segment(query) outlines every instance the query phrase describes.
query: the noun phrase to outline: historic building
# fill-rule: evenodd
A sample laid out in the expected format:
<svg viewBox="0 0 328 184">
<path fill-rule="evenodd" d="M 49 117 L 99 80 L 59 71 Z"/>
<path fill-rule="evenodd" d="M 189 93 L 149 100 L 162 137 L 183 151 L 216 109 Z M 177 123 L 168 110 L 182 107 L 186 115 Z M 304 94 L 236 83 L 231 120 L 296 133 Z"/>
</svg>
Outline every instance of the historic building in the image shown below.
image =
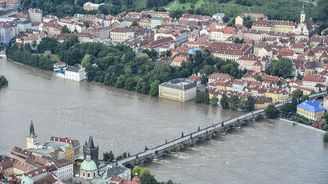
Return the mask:
<svg viewBox="0 0 328 184">
<path fill-rule="evenodd" d="M 36 148 L 36 144 L 38 143 L 37 140 L 37 135 L 35 134 L 33 122 L 31 121 L 30 127 L 30 131 L 29 136 L 26 137 L 26 145 L 27 149 L 32 149 Z"/>
<path fill-rule="evenodd" d="M 196 96 L 196 92 L 197 82 L 193 80 L 180 78 L 178 79 L 174 79 L 167 82 L 165 82 L 159 85 L 159 97 L 166 98 L 178 101 L 184 102 L 195 98 Z"/>
<path fill-rule="evenodd" d="M 87 156 L 90 155 L 91 160 L 93 160 L 96 164 L 98 168 L 99 147 L 100 146 L 95 146 L 93 140 L 94 139 L 90 136 L 88 140 L 88 142 L 87 140 L 83 146 L 83 155 L 85 160 L 87 160 Z"/>
<path fill-rule="evenodd" d="M 315 100 L 308 100 L 302 103 L 297 106 L 297 113 L 304 116 L 305 117 L 311 120 L 316 121 L 321 119 L 325 111 L 324 107 L 317 101 Z"/>
<path fill-rule="evenodd" d="M 84 67 L 80 66 L 69 66 L 64 70 L 62 70 L 58 71 L 57 76 L 68 80 L 81 81 L 86 79 L 86 73 Z"/>
<path fill-rule="evenodd" d="M 90 155 L 86 155 L 86 159 L 82 162 L 80 169 L 80 177 L 84 179 L 91 180 L 97 177 L 98 175 L 98 168 L 95 162 L 96 161 L 91 160 L 91 159 Z"/>
</svg>

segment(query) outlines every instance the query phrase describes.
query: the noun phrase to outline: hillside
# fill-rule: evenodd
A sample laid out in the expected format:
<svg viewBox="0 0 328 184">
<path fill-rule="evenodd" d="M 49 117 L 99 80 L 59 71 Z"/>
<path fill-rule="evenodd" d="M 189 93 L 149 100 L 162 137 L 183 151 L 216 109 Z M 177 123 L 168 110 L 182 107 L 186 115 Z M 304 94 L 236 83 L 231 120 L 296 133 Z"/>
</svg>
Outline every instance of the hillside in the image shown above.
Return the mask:
<svg viewBox="0 0 328 184">
<path fill-rule="evenodd" d="M 168 10 L 176 10 L 189 11 L 202 14 L 206 14 L 211 15 L 219 12 L 223 12 L 228 16 L 233 17 L 238 15 L 243 12 L 254 12 L 263 13 L 267 15 L 273 19 L 277 19 L 298 20 L 298 16 L 300 11 L 302 10 L 303 4 L 300 0 L 237 0 L 175 0 L 167 5 L 162 7 Z M 312 17 L 316 16 L 315 5 L 317 4 L 314 2 L 312 3 L 304 3 L 306 13 Z M 146 0 L 135 0 L 134 4 L 136 8 L 142 8 L 146 7 Z M 184 1 L 186 3 L 180 3 Z"/>
</svg>

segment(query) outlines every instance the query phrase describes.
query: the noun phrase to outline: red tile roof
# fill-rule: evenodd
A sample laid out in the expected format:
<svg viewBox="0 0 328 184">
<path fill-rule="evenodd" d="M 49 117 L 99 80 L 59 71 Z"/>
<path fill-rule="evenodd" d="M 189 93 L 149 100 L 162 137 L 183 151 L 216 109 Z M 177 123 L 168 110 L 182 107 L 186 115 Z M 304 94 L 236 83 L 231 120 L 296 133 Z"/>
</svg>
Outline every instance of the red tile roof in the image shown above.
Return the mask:
<svg viewBox="0 0 328 184">
<path fill-rule="evenodd" d="M 325 78 L 318 75 L 306 75 L 303 77 L 303 81 L 313 82 L 317 82 L 320 83 L 325 82 Z"/>
</svg>

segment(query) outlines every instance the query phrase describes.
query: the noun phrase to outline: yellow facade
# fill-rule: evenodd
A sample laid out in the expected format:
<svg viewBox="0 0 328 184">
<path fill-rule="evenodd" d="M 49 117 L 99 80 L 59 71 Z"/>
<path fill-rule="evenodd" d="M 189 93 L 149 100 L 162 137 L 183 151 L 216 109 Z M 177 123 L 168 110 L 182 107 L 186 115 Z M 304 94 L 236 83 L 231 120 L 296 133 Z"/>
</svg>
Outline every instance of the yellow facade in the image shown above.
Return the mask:
<svg viewBox="0 0 328 184">
<path fill-rule="evenodd" d="M 288 93 L 282 94 L 284 93 L 276 93 L 270 92 L 266 92 L 265 95 L 267 97 L 272 98 L 273 103 L 284 101 L 289 99 L 289 95 Z"/>
<path fill-rule="evenodd" d="M 295 86 L 291 86 L 291 92 L 298 90 L 301 90 L 302 91 L 304 95 L 310 95 L 314 92 L 312 91 L 314 90 L 306 88 L 302 87 Z"/>
<path fill-rule="evenodd" d="M 294 30 L 295 26 L 293 25 L 275 25 L 273 26 L 273 30 L 274 32 L 283 33 L 292 33 Z"/>
<path fill-rule="evenodd" d="M 224 60 L 230 60 L 235 61 L 242 56 L 240 55 L 229 54 L 219 53 L 213 53 L 213 56 L 220 58 Z"/>
<path fill-rule="evenodd" d="M 69 145 L 66 151 L 66 159 L 71 160 L 69 161 L 74 161 L 75 156 L 75 152 L 73 147 L 70 145 Z"/>
<path fill-rule="evenodd" d="M 314 121 L 321 119 L 323 116 L 325 111 L 324 110 L 322 111 L 315 112 L 307 111 L 304 109 L 297 107 L 297 113 L 311 120 L 315 120 Z"/>
<path fill-rule="evenodd" d="M 255 103 L 254 106 L 255 109 L 260 109 L 265 108 L 271 104 L 272 103 L 265 103 L 261 104 L 263 103 L 259 104 Z"/>
</svg>

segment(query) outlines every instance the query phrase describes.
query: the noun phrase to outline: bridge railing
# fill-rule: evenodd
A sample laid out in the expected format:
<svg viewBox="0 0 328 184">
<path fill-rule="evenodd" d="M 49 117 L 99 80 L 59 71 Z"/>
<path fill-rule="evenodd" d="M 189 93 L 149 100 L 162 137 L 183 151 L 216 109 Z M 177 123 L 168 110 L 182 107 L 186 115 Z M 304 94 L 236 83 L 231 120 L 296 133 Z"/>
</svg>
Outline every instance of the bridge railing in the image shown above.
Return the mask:
<svg viewBox="0 0 328 184">
<path fill-rule="evenodd" d="M 233 123 L 239 119 L 243 119 L 247 118 L 251 116 L 257 115 L 265 112 L 265 108 L 261 108 L 261 109 L 256 110 L 242 115 L 238 117 L 230 118 L 213 124 L 189 133 L 183 136 L 181 136 L 172 140 L 159 145 L 154 147 L 147 150 L 142 151 L 138 153 L 134 154 L 127 158 L 120 161 L 122 164 L 126 160 L 132 160 L 138 156 L 147 156 L 151 154 L 160 148 L 163 147 L 163 149 L 168 147 L 168 145 L 173 144 L 173 145 L 181 143 L 189 139 L 190 135 L 193 138 L 200 136 L 206 132 L 206 130 L 209 131 L 216 129 L 221 127 L 222 122 L 224 123 L 224 127 L 228 126 L 232 123 Z M 319 93 L 310 95 L 309 94 L 309 98 L 314 98 L 327 95 L 327 91 Z M 291 102 L 291 99 L 290 99 L 275 105 L 275 107 L 280 107 L 287 103 Z"/>
</svg>

